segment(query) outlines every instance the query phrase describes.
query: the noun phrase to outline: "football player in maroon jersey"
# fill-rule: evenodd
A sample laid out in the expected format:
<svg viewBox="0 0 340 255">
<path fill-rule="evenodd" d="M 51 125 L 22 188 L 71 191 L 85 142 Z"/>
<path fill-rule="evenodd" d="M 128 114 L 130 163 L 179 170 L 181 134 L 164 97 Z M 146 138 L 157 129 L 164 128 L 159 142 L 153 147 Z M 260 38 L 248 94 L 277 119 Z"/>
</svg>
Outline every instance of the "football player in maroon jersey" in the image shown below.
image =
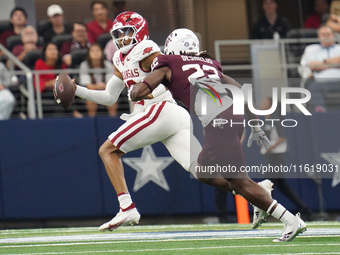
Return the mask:
<svg viewBox="0 0 340 255">
<path fill-rule="evenodd" d="M 259 185 L 250 179 L 247 173 L 241 170 L 245 165 L 244 155 L 240 141 L 240 137 L 243 131 L 243 125 L 225 125 L 219 120 L 227 120 L 235 122 L 243 122 L 243 116 L 233 114 L 232 99 L 223 88 L 222 82 L 242 88 L 235 80 L 223 74 L 221 66 L 217 61 L 213 60 L 205 53 L 199 53 L 199 40 L 193 32 L 187 29 L 175 29 L 168 37 L 165 42 L 165 55 L 160 55 L 155 58 L 152 65 L 153 72 L 139 83 L 135 85 L 130 94 L 132 100 L 140 100 L 149 94 L 161 83 L 169 89 L 175 99 L 181 101 L 184 105 L 198 116 L 201 121 L 205 131 L 205 139 L 202 150 L 198 158 L 199 166 L 234 166 L 239 171 L 226 173 L 222 176 L 228 181 L 232 192 L 241 195 L 258 209 L 256 227 L 262 223 L 268 214 L 279 220 L 285 224 L 281 238 L 273 240 L 279 242 L 291 241 L 299 234 L 306 230 L 306 224 L 300 217 L 299 213 L 295 216 L 270 196 L 271 186 L 271 181 L 264 181 Z M 261 146 L 268 148 L 271 144 L 259 126 L 253 127 L 248 142 L 248 148 L 254 140 Z M 202 113 L 203 93 L 213 94 L 216 90 L 220 92 L 216 99 L 220 100 L 220 105 L 206 99 L 208 114 Z M 197 172 L 197 178 L 204 183 L 229 191 L 225 186 L 214 182 L 204 174 Z M 246 106 L 245 111 L 248 118 L 253 119 L 257 118 Z"/>
</svg>

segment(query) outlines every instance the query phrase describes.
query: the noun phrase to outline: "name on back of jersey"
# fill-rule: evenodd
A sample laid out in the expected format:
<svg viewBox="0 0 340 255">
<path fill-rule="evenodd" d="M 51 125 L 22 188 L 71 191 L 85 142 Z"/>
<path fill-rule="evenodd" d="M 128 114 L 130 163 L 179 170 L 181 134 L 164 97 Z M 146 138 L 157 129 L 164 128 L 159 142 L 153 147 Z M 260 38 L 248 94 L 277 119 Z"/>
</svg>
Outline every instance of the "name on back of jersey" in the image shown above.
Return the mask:
<svg viewBox="0 0 340 255">
<path fill-rule="evenodd" d="M 212 60 L 208 58 L 199 57 L 195 56 L 191 56 L 181 55 L 182 60 L 185 61 L 200 61 L 205 62 L 211 64 L 213 64 Z"/>
</svg>

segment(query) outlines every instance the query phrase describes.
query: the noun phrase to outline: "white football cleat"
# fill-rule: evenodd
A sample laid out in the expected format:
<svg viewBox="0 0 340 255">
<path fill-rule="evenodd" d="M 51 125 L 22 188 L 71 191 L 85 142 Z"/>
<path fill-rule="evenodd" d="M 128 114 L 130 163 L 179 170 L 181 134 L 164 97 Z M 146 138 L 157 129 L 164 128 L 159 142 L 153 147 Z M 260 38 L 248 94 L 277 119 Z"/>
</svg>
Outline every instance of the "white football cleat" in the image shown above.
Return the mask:
<svg viewBox="0 0 340 255">
<path fill-rule="evenodd" d="M 292 241 L 295 237 L 301 233 L 305 232 L 307 229 L 306 223 L 300 218 L 300 213 L 297 213 L 295 217 L 295 221 L 294 224 L 290 225 L 285 225 L 285 226 L 282 233 L 282 237 L 278 239 L 274 239 L 273 242 L 287 242 Z"/>
<path fill-rule="evenodd" d="M 141 216 L 135 207 L 135 204 L 133 203 L 125 210 L 120 209 L 120 210 L 112 220 L 106 223 L 102 224 L 99 228 L 99 230 L 104 232 L 106 230 L 112 231 L 112 230 L 117 228 L 121 226 L 138 224 Z"/>
<path fill-rule="evenodd" d="M 259 227 L 266 219 L 268 215 L 269 214 L 265 211 L 255 206 L 253 206 L 254 208 L 253 221 L 252 225 L 252 229 L 255 229 Z M 274 184 L 269 180 L 267 179 L 257 183 L 261 186 L 271 195 L 271 191 L 273 190 L 273 186 Z"/>
</svg>

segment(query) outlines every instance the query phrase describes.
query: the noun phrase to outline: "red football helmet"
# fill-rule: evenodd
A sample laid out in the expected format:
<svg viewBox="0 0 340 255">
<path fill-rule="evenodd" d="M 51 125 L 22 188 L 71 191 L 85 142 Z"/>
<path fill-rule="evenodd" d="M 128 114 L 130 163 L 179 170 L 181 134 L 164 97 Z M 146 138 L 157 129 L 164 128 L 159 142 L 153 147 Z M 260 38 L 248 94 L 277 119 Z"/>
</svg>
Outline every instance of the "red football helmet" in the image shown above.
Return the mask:
<svg viewBox="0 0 340 255">
<path fill-rule="evenodd" d="M 114 42 L 120 51 L 125 54 L 136 44 L 144 40 L 149 38 L 148 31 L 148 26 L 146 20 L 142 16 L 135 12 L 129 11 L 120 14 L 116 17 L 114 21 L 113 26 L 110 32 Z M 128 39 L 132 39 L 129 45 L 123 45 L 123 41 Z"/>
</svg>

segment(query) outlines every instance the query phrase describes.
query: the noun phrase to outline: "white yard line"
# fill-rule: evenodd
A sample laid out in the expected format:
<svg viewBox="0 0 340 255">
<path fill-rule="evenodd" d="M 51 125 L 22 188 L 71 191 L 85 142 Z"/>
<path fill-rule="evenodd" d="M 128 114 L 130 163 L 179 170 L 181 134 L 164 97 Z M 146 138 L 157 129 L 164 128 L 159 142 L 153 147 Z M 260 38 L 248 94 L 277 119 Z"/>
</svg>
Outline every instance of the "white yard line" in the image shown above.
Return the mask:
<svg viewBox="0 0 340 255">
<path fill-rule="evenodd" d="M 153 249 L 148 249 L 126 250 L 100 250 L 86 251 L 72 252 L 72 254 L 76 254 L 97 253 L 106 253 L 110 252 L 112 253 L 133 252 L 155 252 L 174 251 L 197 250 L 202 250 L 221 249 L 225 249 L 236 248 L 234 249 L 243 248 L 254 248 L 271 247 L 275 246 L 276 247 L 299 246 L 297 247 L 306 246 L 324 246 L 325 244 L 284 244 L 280 245 L 252 245 L 230 246 L 219 246 L 199 247 L 195 247 L 175 248 Z M 49 255 L 56 254 L 69 254 L 69 252 L 43 252 L 39 253 L 33 253 L 15 254 L 18 255 Z M 292 254 L 307 255 L 312 254 L 310 255 L 317 254 L 340 254 L 340 252 L 327 252 L 323 253 L 283 253 L 286 254 Z M 336 245 L 340 246 L 340 244 L 327 244 L 328 245 Z M 5 255 L 11 255 L 9 254 L 2 254 Z M 277 254 L 272 254 L 275 255 L 279 255 Z M 259 254 L 255 254 L 253 255 L 257 255 Z"/>
<path fill-rule="evenodd" d="M 266 229 L 262 230 L 233 230 L 223 231 L 219 230 L 213 231 L 192 231 L 170 232 L 163 232 L 123 233 L 95 234 L 64 235 L 56 236 L 23 237 L 7 238 L 0 238 L 0 244 L 9 244 L 32 243 L 62 242 L 80 242 L 103 241 L 109 241 L 116 240 L 114 241 L 133 240 L 160 240 L 162 241 L 170 239 L 185 239 L 187 240 L 191 238 L 203 239 L 210 238 L 235 239 L 264 238 L 279 237 L 281 234 L 281 229 Z M 340 229 L 336 228 L 309 228 L 302 236 L 310 237 L 317 236 L 340 236 Z"/>
<path fill-rule="evenodd" d="M 210 229 L 214 227 L 219 228 L 228 227 L 232 226 L 238 229 L 248 229 L 250 224 L 243 225 L 235 224 L 215 224 L 211 225 L 205 224 L 183 224 L 179 225 L 139 225 L 131 227 L 127 226 L 118 228 L 121 230 L 129 230 L 133 229 L 135 231 L 141 230 L 170 229 L 184 229 L 188 230 L 193 229 L 198 227 L 203 229 L 208 228 Z M 67 232 L 65 233 L 72 232 L 98 232 L 98 227 L 73 227 L 71 228 L 55 228 L 33 229 L 28 229 L 6 230 L 0 230 L 0 235 L 6 234 L 35 233 L 54 233 Z M 340 222 L 308 222 L 308 226 L 314 227 L 315 226 L 340 226 Z M 278 222 L 276 223 L 265 223 L 263 227 L 281 227 L 282 223 Z"/>
</svg>

